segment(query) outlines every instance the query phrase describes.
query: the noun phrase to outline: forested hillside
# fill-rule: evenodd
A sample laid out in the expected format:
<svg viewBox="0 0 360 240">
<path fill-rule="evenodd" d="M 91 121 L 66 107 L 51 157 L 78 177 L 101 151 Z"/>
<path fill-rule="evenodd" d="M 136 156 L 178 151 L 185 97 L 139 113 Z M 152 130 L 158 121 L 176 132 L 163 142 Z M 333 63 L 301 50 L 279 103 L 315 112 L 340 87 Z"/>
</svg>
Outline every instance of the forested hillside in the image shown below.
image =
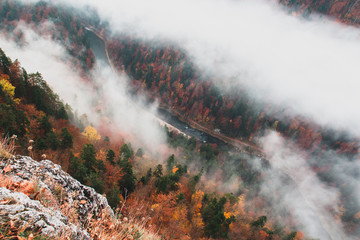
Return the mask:
<svg viewBox="0 0 360 240">
<path fill-rule="evenodd" d="M 256 190 L 253 186 L 259 173 L 254 172 L 245 160 L 236 155 L 230 156 L 221 152 L 214 146 L 199 143 L 193 138 L 188 139 L 182 135 L 168 131 L 168 140 L 172 149 L 177 149 L 178 154 L 170 156 L 164 164 L 158 164 L 158 160 L 147 156 L 143 149 L 133 150 L 130 143 L 119 141 L 113 141 L 106 136 L 101 136 L 93 126 L 88 126 L 82 131 L 69 122 L 69 115 L 73 117 L 71 113 L 48 86 L 40 73 L 28 74 L 18 61 L 13 61 L 1 50 L 0 81 L 0 132 L 2 136 L 0 158 L 5 162 L 10 156 L 7 150 L 13 148 L 15 154 L 29 155 L 35 159 L 50 159 L 61 166 L 82 183 L 92 187 L 99 193 L 105 193 L 110 205 L 119 212 L 122 219 L 128 219 L 164 236 L 168 236 L 170 230 L 172 238 L 198 239 L 206 237 L 219 238 L 235 238 L 239 233 L 246 239 L 266 239 L 270 237 L 280 239 L 286 236 L 290 239 L 301 239 L 302 235 L 268 221 L 266 216 L 257 216 L 254 212 L 246 210 L 247 193 L 250 189 L 249 200 L 257 196 Z M 229 193 L 224 195 L 216 193 L 215 189 L 200 183 L 202 175 L 219 167 L 225 170 L 228 165 L 220 163 L 232 157 L 239 166 L 240 174 L 248 186 L 235 195 Z M 194 173 L 189 173 L 187 164 L 191 164 L 198 160 L 204 166 Z M 8 235 L 4 224 L 0 230 L 3 237 L 9 237 L 20 233 L 16 231 Z M 218 180 L 225 178 L 226 174 Z"/>
<path fill-rule="evenodd" d="M 177 239 L 230 238 L 239 239 L 302 239 L 301 226 L 287 216 L 271 216 L 272 203 L 260 193 L 265 174 L 253 165 L 255 155 L 260 153 L 256 139 L 265 135 L 270 128 L 286 139 L 285 146 L 293 141 L 309 154 L 305 156 L 309 165 L 326 184 L 339 188 L 342 212 L 334 214 L 350 233 L 358 232 L 360 207 L 356 200 L 356 186 L 335 179 L 337 168 L 327 157 L 330 151 L 354 161 L 358 157 L 359 141 L 340 129 L 325 128 L 302 116 L 289 115 L 282 107 L 253 100 L 242 87 L 224 93 L 220 87 L 227 79 L 214 79 L 196 65 L 178 45 L 170 43 L 161 44 L 124 34 L 111 33 L 107 23 L 101 21 L 95 11 L 87 15 L 82 14 L 73 8 L 55 5 L 42 1 L 35 4 L 26 4 L 19 1 L 0 0 L 0 21 L 1 35 L 21 45 L 25 44 L 22 33 L 17 26 L 24 24 L 43 36 L 50 36 L 52 40 L 61 43 L 70 54 L 73 68 L 79 72 L 84 82 L 91 83 L 91 73 L 96 61 L 86 34 L 86 27 L 92 27 L 104 37 L 110 60 L 119 72 L 123 71 L 130 76 L 133 95 L 146 95 L 148 101 L 160 101 L 160 107 L 191 125 L 199 125 L 203 130 L 218 136 L 223 136 L 245 143 L 241 149 L 234 149 L 229 145 L 207 144 L 166 129 L 168 156 L 165 161 L 150 154 L 146 148 L 133 149 L 132 145 L 126 137 L 116 133 L 110 136 L 111 130 L 105 126 L 97 129 L 86 121 L 82 121 L 50 88 L 40 73 L 27 73 L 17 60 L 12 60 L 1 50 L 0 55 L 0 130 L 2 137 L 15 144 L 15 154 L 29 155 L 37 160 L 45 157 L 60 165 L 75 178 L 82 183 L 92 187 L 98 192 L 106 195 L 110 205 L 119 211 L 122 219 L 132 219 L 143 223 L 146 228 L 166 238 Z M 315 11 L 333 16 L 346 23 L 358 24 L 359 1 L 279 1 L 307 17 L 311 12 Z M 265 170 L 272 168 L 265 156 L 259 155 L 260 166 Z M 240 182 L 236 187 L 223 190 L 222 186 L 229 184 L 234 178 Z M 291 177 L 284 173 L 280 173 L 290 185 L 296 187 Z M 356 175 L 355 171 L 348 174 Z"/>
</svg>

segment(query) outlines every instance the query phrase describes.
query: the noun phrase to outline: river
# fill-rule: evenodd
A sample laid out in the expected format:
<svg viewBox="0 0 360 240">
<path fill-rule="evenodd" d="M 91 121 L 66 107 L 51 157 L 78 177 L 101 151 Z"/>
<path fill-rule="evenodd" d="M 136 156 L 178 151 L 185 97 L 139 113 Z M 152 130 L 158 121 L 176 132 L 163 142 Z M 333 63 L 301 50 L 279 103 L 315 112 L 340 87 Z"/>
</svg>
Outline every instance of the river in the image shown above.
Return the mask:
<svg viewBox="0 0 360 240">
<path fill-rule="evenodd" d="M 171 115 L 168 111 L 162 109 L 158 109 L 158 113 L 155 117 L 160 119 L 165 122 L 169 124 L 180 131 L 191 137 L 194 137 L 200 141 L 204 143 L 215 143 L 218 145 L 225 145 L 224 142 L 208 134 L 199 130 L 193 128 L 181 121 L 175 116 Z M 86 30 L 86 36 L 89 40 L 90 44 L 90 47 L 95 55 L 96 61 L 100 61 L 110 67 L 111 67 L 105 50 L 105 46 L 103 40 L 98 37 L 92 30 Z"/>
<path fill-rule="evenodd" d="M 183 122 L 177 117 L 172 115 L 167 111 L 162 109 L 158 109 L 158 114 L 153 117 L 160 119 L 174 128 L 183 133 L 205 143 L 215 143 L 220 146 L 234 147 L 234 146 L 197 129 L 191 127 L 187 124 Z M 90 29 L 87 29 L 86 34 L 90 42 L 90 46 L 94 54 L 97 61 L 101 61 L 110 67 L 112 67 L 108 59 L 105 49 L 104 41 Z M 329 222 L 321 216 L 317 216 L 319 217 L 315 219 L 316 227 L 320 229 L 326 237 L 326 239 L 334 239 L 329 236 L 334 234 L 328 226 L 330 226 Z M 293 187 L 298 191 L 299 198 L 303 198 L 306 203 L 306 194 L 302 193 L 298 187 L 299 182 L 295 179 L 290 176 L 293 174 L 289 174 L 282 169 L 278 169 L 283 173 L 285 177 L 289 178 L 289 180 L 295 183 Z M 246 154 L 245 152 L 242 153 Z"/>
</svg>

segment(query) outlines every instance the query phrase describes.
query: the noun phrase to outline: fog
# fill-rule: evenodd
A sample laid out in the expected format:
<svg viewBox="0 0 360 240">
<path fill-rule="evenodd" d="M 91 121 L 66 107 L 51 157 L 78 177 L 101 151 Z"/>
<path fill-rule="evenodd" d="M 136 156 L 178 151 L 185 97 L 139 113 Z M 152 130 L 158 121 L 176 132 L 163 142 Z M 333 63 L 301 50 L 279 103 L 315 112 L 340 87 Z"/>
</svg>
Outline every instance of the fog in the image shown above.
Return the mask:
<svg viewBox="0 0 360 240">
<path fill-rule="evenodd" d="M 327 185 L 320 180 L 307 163 L 307 154 L 296 148 L 294 144 L 289 143 L 285 144 L 285 140 L 281 136 L 274 132 L 269 132 L 262 140 L 262 144 L 270 162 L 271 168 L 265 170 L 264 182 L 261 188 L 261 193 L 271 200 L 276 212 L 281 215 L 285 211 L 289 212 L 295 221 L 299 222 L 304 233 L 309 236 L 321 239 L 345 239 L 346 237 L 339 222 L 341 217 L 339 193 L 338 189 Z M 356 183 L 360 183 L 358 179 Z"/>
<path fill-rule="evenodd" d="M 300 17 L 295 17 L 279 7 L 275 1 L 255 0 L 240 0 L 236 1 L 226 0 L 181 0 L 151 0 L 116 1 L 110 0 L 99 1 L 91 0 L 80 0 L 75 3 L 67 1 L 72 4 L 78 6 L 90 5 L 96 7 L 103 19 L 108 19 L 114 32 L 124 32 L 141 38 L 169 40 L 178 44 L 185 49 L 197 64 L 218 77 L 228 80 L 229 84 L 241 84 L 247 87 L 256 99 L 285 105 L 295 113 L 314 119 L 317 123 L 347 130 L 356 136 L 360 136 L 360 116 L 356 110 L 360 97 L 357 91 L 360 87 L 359 76 L 358 57 L 360 53 L 360 30 L 344 26 L 319 16 L 312 16 L 312 20 L 306 20 Z"/>
<path fill-rule="evenodd" d="M 115 74 L 109 67 L 99 62 L 91 75 L 92 84 L 82 79 L 78 72 L 70 67 L 71 58 L 64 47 L 48 38 L 40 36 L 24 24 L 19 24 L 15 31 L 23 31 L 25 44 L 21 47 L 3 36 L 0 37 L 0 46 L 12 60 L 18 59 L 28 73 L 40 72 L 45 80 L 54 91 L 65 103 L 69 104 L 74 112 L 79 116 L 85 114 L 90 124 L 104 128 L 101 124 L 107 123 L 112 127 L 111 132 L 116 133 L 117 131 L 127 135 L 131 139 L 135 141 L 131 142 L 137 147 L 144 147 L 151 152 L 155 153 L 160 145 L 165 143 L 165 134 L 160 127 L 154 116 L 156 109 L 156 105 L 145 105 L 143 100 L 139 97 L 135 98 L 130 97 L 128 93 L 128 85 L 129 79 L 124 75 Z M 51 27 L 51 25 L 47 25 L 43 27 Z"/>
<path fill-rule="evenodd" d="M 279 7 L 275 1 L 257 0 L 181 0 L 116 0 L 80 0 L 76 1 L 62 0 L 78 7 L 89 5 L 96 8 L 103 20 L 109 20 L 113 33 L 127 33 L 145 39 L 154 39 L 174 42 L 184 49 L 194 62 L 210 74 L 227 81 L 228 85 L 225 90 L 241 86 L 246 88 L 252 97 L 259 101 L 264 101 L 284 106 L 295 115 L 300 114 L 322 125 L 344 130 L 356 137 L 360 137 L 360 115 L 357 110 L 360 99 L 360 70 L 359 66 L 360 46 L 360 31 L 355 28 L 341 25 L 322 16 L 312 16 L 310 20 L 294 16 L 287 11 Z M 339 222 L 341 216 L 339 189 L 327 185 L 320 180 L 308 163 L 322 160 L 315 157 L 309 159 L 308 153 L 299 150 L 292 144 L 285 145 L 283 139 L 275 133 L 270 133 L 260 140 L 271 165 L 270 169 L 263 169 L 265 178 L 264 183 L 261 187 L 263 194 L 273 202 L 279 215 L 289 212 L 308 236 L 323 239 L 345 239 L 343 228 Z M 155 140 L 159 134 L 157 130 L 143 135 L 139 134 L 154 126 L 132 106 L 134 99 L 123 99 L 127 85 L 120 84 L 109 69 L 96 73 L 106 79 L 99 92 L 108 93 L 104 100 L 110 112 L 115 113 L 112 119 L 134 131 L 145 141 Z M 329 151 L 323 155 L 324 160 L 334 166 L 333 176 L 343 183 L 353 185 L 352 191 L 359 191 L 360 182 L 357 174 L 348 174 L 353 169 L 359 169 L 359 162 L 351 162 L 347 159 Z M 46 76 L 47 69 L 39 68 L 32 58 L 29 65 L 34 64 L 37 70 L 44 73 L 45 77 L 64 100 L 79 109 L 87 109 L 90 99 L 83 102 L 74 101 L 75 93 L 62 93 L 62 88 L 56 89 L 56 80 L 69 70 L 64 65 L 62 74 L 55 70 L 59 75 L 53 80 Z M 229 182 L 219 186 L 230 191 L 239 187 L 239 180 L 231 177 Z M 27 61 L 19 56 L 19 60 L 28 69 Z M 16 57 L 12 52 L 3 47 L 7 54 Z M 49 50 L 50 54 L 58 49 L 51 46 Z M 114 104 L 113 99 L 123 103 L 119 106 Z M 61 49 L 55 56 L 63 57 Z M 358 206 L 360 196 L 355 195 Z M 136 129 L 144 124 L 144 129 Z M 85 93 L 94 90 L 84 89 Z M 132 122 L 141 119 L 145 122 Z"/>
</svg>

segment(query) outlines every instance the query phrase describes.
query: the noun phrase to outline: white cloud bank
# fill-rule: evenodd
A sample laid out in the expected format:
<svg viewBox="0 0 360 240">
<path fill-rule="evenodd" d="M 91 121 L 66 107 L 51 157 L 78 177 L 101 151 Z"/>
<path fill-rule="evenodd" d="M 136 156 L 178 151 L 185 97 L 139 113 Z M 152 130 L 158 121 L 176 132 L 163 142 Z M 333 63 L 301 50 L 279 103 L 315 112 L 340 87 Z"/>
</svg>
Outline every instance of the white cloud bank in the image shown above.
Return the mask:
<svg viewBox="0 0 360 240">
<path fill-rule="evenodd" d="M 327 20 L 315 18 L 311 21 L 293 17 L 282 11 L 275 1 L 255 0 L 180 0 L 115 0 L 82 0 L 74 2 L 63 0 L 77 6 L 89 5 L 96 7 L 103 18 L 109 19 L 113 29 L 120 32 L 133 33 L 145 38 L 161 38 L 177 42 L 193 57 L 198 65 L 205 67 L 213 73 L 221 77 L 236 77 L 236 81 L 246 86 L 256 98 L 277 103 L 286 104 L 296 114 L 302 114 L 323 125 L 330 125 L 351 131 L 355 136 L 360 136 L 360 114 L 356 110 L 360 101 L 360 70 L 359 66 L 360 46 L 360 30 L 343 26 Z"/>
<path fill-rule="evenodd" d="M 262 0 L 137 0 L 81 0 L 77 1 L 61 0 L 76 6 L 90 5 L 97 8 L 103 18 L 108 18 L 114 31 L 136 34 L 138 37 L 154 39 L 159 38 L 176 42 L 187 51 L 196 63 L 219 77 L 231 78 L 247 87 L 255 98 L 276 103 L 285 104 L 296 114 L 301 114 L 314 119 L 319 124 L 345 129 L 358 137 L 360 136 L 360 115 L 358 110 L 360 82 L 359 58 L 360 54 L 360 30 L 350 27 L 346 27 L 327 20 L 316 18 L 310 22 L 288 15 L 273 2 Z M 281 199 L 281 206 L 288 210 L 303 226 L 306 234 L 323 239 L 345 239 L 342 229 L 337 223 L 339 196 L 338 190 L 322 183 L 310 168 L 301 152 L 292 147 L 283 147 L 281 137 L 271 134 L 263 139 L 263 145 L 271 161 L 272 166 L 279 170 L 268 170 L 267 175 L 268 185 L 263 186 L 264 193 L 271 197 L 276 190 L 280 194 L 277 200 Z M 360 186 L 358 177 L 348 174 L 349 169 L 359 169 L 359 163 L 346 161 L 335 154 L 330 154 L 328 161 L 333 163 L 338 172 L 337 177 Z M 295 185 L 287 186 L 283 179 L 281 172 L 286 172 L 293 180 Z M 104 83 L 104 90 L 110 90 L 109 96 L 120 97 Z"/>
<path fill-rule="evenodd" d="M 128 78 L 123 75 L 118 75 L 112 72 L 110 67 L 98 65 L 93 73 L 92 84 L 87 83 L 78 73 L 71 68 L 70 59 L 64 47 L 48 38 L 40 36 L 26 26 L 20 23 L 18 29 L 23 31 L 26 43 L 22 48 L 0 35 L 0 46 L 12 60 L 18 59 L 23 67 L 30 73 L 35 72 L 40 72 L 44 79 L 59 97 L 71 106 L 74 111 L 79 115 L 86 114 L 88 120 L 96 126 L 105 123 L 100 120 L 104 117 L 111 122 L 114 132 L 118 130 L 128 134 L 136 139 L 136 146 L 146 147 L 150 151 L 156 152 L 161 144 L 165 143 L 165 134 L 160 128 L 160 126 L 153 116 L 156 106 L 149 106 L 145 107 L 142 103 L 140 98 L 132 99 L 128 93 Z M 101 106 L 101 111 L 96 111 L 95 107 Z"/>
<path fill-rule="evenodd" d="M 285 144 L 285 140 L 275 132 L 271 132 L 261 140 L 264 150 L 268 157 L 272 168 L 264 170 L 264 181 L 261 188 L 261 192 L 269 199 L 271 200 L 276 212 L 281 215 L 284 210 L 290 213 L 294 220 L 300 223 L 306 236 L 327 240 L 328 239 L 354 239 L 345 234 L 340 223 L 341 214 L 340 209 L 339 191 L 335 188 L 327 185 L 320 181 L 308 164 L 306 158 L 306 153 L 298 150 L 293 144 L 289 143 Z M 333 164 L 339 167 L 342 163 L 340 161 Z M 358 184 L 360 184 L 359 179 L 352 179 Z"/>
</svg>

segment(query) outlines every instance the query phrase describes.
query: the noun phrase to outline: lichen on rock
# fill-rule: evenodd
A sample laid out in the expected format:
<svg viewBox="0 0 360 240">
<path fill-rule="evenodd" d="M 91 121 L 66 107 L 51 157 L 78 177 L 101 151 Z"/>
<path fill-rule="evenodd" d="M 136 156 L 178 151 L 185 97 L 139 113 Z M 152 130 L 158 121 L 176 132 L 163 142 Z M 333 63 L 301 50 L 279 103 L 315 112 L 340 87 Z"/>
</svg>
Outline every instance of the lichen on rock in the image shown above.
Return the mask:
<svg viewBox="0 0 360 240">
<path fill-rule="evenodd" d="M 81 228 L 69 223 L 69 219 L 58 210 L 44 207 L 39 201 L 30 199 L 28 196 L 20 192 L 15 192 L 0 186 L 0 224 L 4 230 L 12 232 L 36 232 L 42 235 L 51 237 L 68 236 L 77 239 L 91 239 L 89 234 Z"/>
<path fill-rule="evenodd" d="M 0 226 L 10 233 L 14 230 L 35 232 L 40 235 L 50 236 L 65 236 L 75 239 L 91 239 L 90 235 L 87 230 L 90 220 L 101 218 L 105 216 L 110 219 L 115 216 L 105 197 L 99 194 L 91 187 L 85 186 L 62 170 L 60 166 L 48 160 L 38 162 L 29 157 L 23 156 L 17 156 L 12 158 L 0 160 L 0 175 L 3 182 L 0 186 Z M 6 178 L 9 184 L 3 183 Z"/>
</svg>

